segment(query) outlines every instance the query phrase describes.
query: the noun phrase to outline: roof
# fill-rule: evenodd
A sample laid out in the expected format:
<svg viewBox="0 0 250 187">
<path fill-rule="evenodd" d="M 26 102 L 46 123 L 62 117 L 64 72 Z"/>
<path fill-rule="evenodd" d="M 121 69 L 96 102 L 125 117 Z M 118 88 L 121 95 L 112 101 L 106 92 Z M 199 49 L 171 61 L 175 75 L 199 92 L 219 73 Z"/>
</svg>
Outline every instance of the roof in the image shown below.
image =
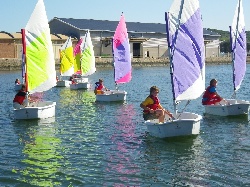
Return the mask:
<svg viewBox="0 0 250 187">
<path fill-rule="evenodd" d="M 9 33 L 4 31 L 0 31 L 0 39 L 22 39 L 22 35 L 21 32 L 11 33 Z M 61 34 L 51 34 L 51 39 L 54 40 L 65 40 L 69 37 L 68 36 Z M 78 39 L 76 38 L 71 38 L 74 39 Z"/>
<path fill-rule="evenodd" d="M 53 20 L 57 20 L 64 23 L 76 28 L 80 30 L 87 30 L 108 31 L 115 31 L 118 24 L 118 21 L 101 20 L 85 19 L 64 18 L 60 18 L 54 17 L 50 22 Z M 128 32 L 150 33 L 166 33 L 166 25 L 161 23 L 151 23 L 131 22 L 126 22 Z M 204 31 L 204 35 L 206 35 L 221 36 L 217 33 L 216 33 L 204 28 L 203 33 Z"/>
<path fill-rule="evenodd" d="M 12 34 L 4 31 L 0 31 L 0 38 L 3 39 L 13 39 L 14 37 Z"/>
</svg>

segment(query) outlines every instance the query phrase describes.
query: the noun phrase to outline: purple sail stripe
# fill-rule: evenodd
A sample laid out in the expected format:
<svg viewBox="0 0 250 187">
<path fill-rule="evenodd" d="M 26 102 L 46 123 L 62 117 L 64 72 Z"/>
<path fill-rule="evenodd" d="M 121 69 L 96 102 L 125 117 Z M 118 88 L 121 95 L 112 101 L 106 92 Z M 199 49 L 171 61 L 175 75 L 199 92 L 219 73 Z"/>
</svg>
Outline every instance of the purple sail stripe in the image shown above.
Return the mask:
<svg viewBox="0 0 250 187">
<path fill-rule="evenodd" d="M 26 71 L 25 68 L 25 54 L 22 54 L 22 77 L 24 80 Z"/>
<path fill-rule="evenodd" d="M 175 97 L 176 98 L 184 92 L 193 85 L 195 81 L 199 78 L 201 72 L 204 65 L 203 56 L 203 48 L 204 44 L 203 35 L 203 31 L 201 19 L 200 9 L 197 9 L 194 15 L 191 16 L 189 20 L 185 23 L 181 25 L 178 31 L 178 34 L 176 39 L 172 35 L 172 46 L 174 47 L 173 64 L 174 65 L 173 78 Z"/>
<path fill-rule="evenodd" d="M 237 88 L 241 83 L 244 78 L 244 77 L 246 70 L 246 59 L 247 55 L 246 46 L 246 34 L 244 29 L 239 35 L 237 39 L 236 40 L 235 48 L 234 51 L 235 55 L 234 66 L 234 88 Z"/>
</svg>

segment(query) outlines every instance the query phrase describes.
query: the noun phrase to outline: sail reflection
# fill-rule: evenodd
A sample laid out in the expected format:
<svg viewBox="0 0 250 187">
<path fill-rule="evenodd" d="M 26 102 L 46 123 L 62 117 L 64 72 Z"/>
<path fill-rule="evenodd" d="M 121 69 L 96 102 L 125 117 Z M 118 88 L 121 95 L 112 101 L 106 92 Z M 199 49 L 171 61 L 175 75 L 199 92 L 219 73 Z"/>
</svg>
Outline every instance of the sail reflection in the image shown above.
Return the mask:
<svg viewBox="0 0 250 187">
<path fill-rule="evenodd" d="M 56 137 L 57 131 L 55 124 L 55 118 L 46 118 L 48 119 L 36 120 L 29 120 L 15 123 L 14 126 L 16 126 L 16 132 L 20 138 L 19 139 L 20 143 L 24 145 L 22 152 L 25 158 L 21 161 L 23 164 L 23 168 L 15 172 L 20 172 L 20 177 L 19 181 L 32 185 L 37 186 L 51 186 L 60 185 L 61 183 L 56 180 L 56 175 L 59 170 L 61 166 L 61 161 L 63 158 L 58 151 L 59 146 L 60 148 L 61 140 Z"/>
<path fill-rule="evenodd" d="M 124 183 L 132 185 L 134 183 L 138 185 L 138 180 L 136 176 L 137 173 L 140 172 L 140 168 L 135 164 L 134 165 L 134 160 L 137 155 L 140 154 L 138 150 L 139 146 L 140 146 L 140 142 L 137 138 L 135 132 L 136 125 L 133 121 L 133 118 L 136 117 L 136 113 L 132 105 L 122 105 L 116 112 L 116 121 L 115 121 L 113 133 L 110 138 L 112 143 L 115 144 L 111 148 L 109 152 L 107 152 L 107 160 L 108 158 L 106 172 L 108 176 L 114 176 L 114 174 L 118 176 L 117 180 L 121 181 L 111 185 L 118 186 L 122 186 Z M 110 185 L 109 183 L 105 185 Z"/>
</svg>

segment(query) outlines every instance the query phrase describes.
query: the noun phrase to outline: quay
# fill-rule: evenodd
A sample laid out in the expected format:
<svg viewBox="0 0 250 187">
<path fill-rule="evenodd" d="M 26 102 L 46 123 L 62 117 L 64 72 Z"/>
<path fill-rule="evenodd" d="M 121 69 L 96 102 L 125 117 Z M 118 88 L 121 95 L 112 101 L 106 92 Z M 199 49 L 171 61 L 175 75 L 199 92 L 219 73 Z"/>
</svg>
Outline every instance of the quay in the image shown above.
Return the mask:
<svg viewBox="0 0 250 187">
<path fill-rule="evenodd" d="M 169 59 L 167 58 L 132 58 L 132 66 L 135 67 L 154 66 L 164 66 L 169 64 Z M 10 71 L 21 70 L 21 59 L 11 58 L 0 58 L 0 71 Z M 207 57 L 206 60 L 206 64 L 215 64 L 213 65 L 220 64 L 231 64 L 231 57 Z M 111 58 L 100 58 L 96 57 L 96 67 L 99 68 L 112 67 L 113 59 Z M 56 69 L 59 70 L 59 67 L 60 63 L 59 59 L 56 59 Z M 250 63 L 250 56 L 248 56 L 247 61 L 247 63 Z"/>
</svg>

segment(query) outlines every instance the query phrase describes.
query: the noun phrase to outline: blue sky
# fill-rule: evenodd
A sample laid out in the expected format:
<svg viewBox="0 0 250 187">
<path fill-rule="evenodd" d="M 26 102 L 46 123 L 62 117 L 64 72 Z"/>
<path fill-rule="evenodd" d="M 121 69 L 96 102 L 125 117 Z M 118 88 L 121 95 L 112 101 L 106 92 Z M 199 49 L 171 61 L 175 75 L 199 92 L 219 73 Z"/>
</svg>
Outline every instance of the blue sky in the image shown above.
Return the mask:
<svg viewBox="0 0 250 187">
<path fill-rule="evenodd" d="M 87 19 L 110 20 L 118 21 L 120 18 L 121 12 L 124 12 L 125 18 L 127 22 L 159 23 L 164 23 L 164 12 L 168 11 L 173 1 L 171 0 L 154 0 L 156 1 L 148 0 L 89 0 L 91 1 L 83 0 L 44 0 L 48 18 L 50 21 L 53 17 L 70 18 Z M 2 2 L 0 8 L 0 31 L 4 31 L 12 33 L 15 32 L 19 32 L 21 28 L 25 27 L 34 8 L 38 0 L 6 0 Z M 210 28 L 222 30 L 227 30 L 232 21 L 237 1 L 238 0 L 200 0 L 200 6 L 203 18 L 203 28 Z M 243 0 L 246 30 L 250 31 L 250 13 L 249 9 L 250 5 L 250 0 Z"/>
</svg>

